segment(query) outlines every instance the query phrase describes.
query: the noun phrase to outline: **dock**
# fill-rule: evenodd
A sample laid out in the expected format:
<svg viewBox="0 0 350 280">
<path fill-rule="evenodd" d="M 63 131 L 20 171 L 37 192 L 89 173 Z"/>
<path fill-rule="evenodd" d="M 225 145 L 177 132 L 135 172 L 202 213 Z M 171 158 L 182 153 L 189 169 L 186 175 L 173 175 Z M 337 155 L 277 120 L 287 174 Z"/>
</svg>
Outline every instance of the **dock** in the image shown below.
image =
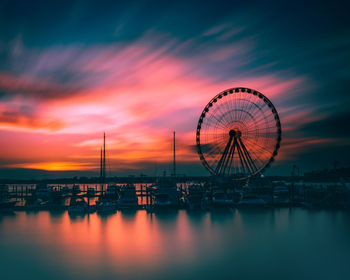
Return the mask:
<svg viewBox="0 0 350 280">
<path fill-rule="evenodd" d="M 237 207 L 242 204 L 242 200 L 249 195 L 265 201 L 264 206 L 269 208 L 276 207 L 301 207 L 313 209 L 350 209 L 350 191 L 348 186 L 337 183 L 330 183 L 323 185 L 316 183 L 282 183 L 280 182 L 265 186 L 251 187 L 214 186 L 208 181 L 194 183 L 185 182 L 176 184 L 177 188 L 179 202 L 175 208 L 182 209 L 189 208 L 189 199 L 194 196 L 189 193 L 189 186 L 196 185 L 201 200 L 206 200 L 206 204 L 212 205 L 219 199 L 215 196 L 222 195 L 227 202 L 226 205 L 232 208 Z M 120 189 L 126 184 L 48 184 L 43 186 L 39 184 L 4 184 L 0 185 L 0 199 L 6 199 L 10 201 L 17 201 L 14 207 L 14 211 L 40 210 L 67 210 L 71 199 L 76 198 L 82 199 L 87 202 L 88 207 L 91 212 L 95 210 L 97 201 L 107 196 L 112 201 L 117 202 Z M 157 189 L 155 183 L 135 184 L 135 190 L 138 202 L 135 208 L 141 210 L 153 211 Z M 108 194 L 107 188 L 112 185 L 116 187 L 118 191 L 113 195 Z M 29 203 L 35 200 L 40 200 L 41 204 Z M 254 206 L 254 201 L 248 202 Z"/>
</svg>

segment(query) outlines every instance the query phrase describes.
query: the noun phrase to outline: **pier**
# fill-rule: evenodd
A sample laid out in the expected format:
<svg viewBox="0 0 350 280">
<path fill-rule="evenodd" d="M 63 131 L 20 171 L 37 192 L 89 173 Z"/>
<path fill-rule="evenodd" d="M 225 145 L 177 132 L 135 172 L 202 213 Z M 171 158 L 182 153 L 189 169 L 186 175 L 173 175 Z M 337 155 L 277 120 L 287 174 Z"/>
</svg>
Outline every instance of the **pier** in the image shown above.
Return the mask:
<svg viewBox="0 0 350 280">
<path fill-rule="evenodd" d="M 118 200 L 123 189 L 127 184 L 135 186 L 135 194 L 137 198 L 137 204 L 129 208 L 151 211 L 154 210 L 157 193 L 161 190 L 164 195 L 176 191 L 176 202 L 172 208 L 182 209 L 193 208 L 192 201 L 193 197 L 199 201 L 195 207 L 201 210 L 206 210 L 218 205 L 233 208 L 242 206 L 287 207 L 294 207 L 338 209 L 350 209 L 350 192 L 348 183 L 331 182 L 325 183 L 310 182 L 276 181 L 267 184 L 245 186 L 247 185 L 216 184 L 209 180 L 192 182 L 188 181 L 174 183 L 174 188 L 160 188 L 157 183 L 123 183 L 103 184 L 97 183 L 91 184 L 0 184 L 0 198 L 15 202 L 13 209 L 17 211 L 36 210 L 67 210 L 72 199 L 83 199 L 87 204 L 88 212 L 94 212 L 98 201 L 105 198 L 116 204 L 118 210 Z M 113 186 L 116 191 L 112 194 L 107 191 Z M 257 200 L 264 201 L 260 206 Z"/>
</svg>

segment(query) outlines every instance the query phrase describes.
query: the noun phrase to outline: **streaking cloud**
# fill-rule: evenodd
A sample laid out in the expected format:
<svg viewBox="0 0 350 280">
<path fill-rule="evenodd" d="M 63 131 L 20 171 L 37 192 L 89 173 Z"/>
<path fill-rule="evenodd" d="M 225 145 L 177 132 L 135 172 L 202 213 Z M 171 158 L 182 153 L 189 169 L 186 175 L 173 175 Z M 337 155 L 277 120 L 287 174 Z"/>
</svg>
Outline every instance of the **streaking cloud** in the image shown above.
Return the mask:
<svg viewBox="0 0 350 280">
<path fill-rule="evenodd" d="M 143 38 L 129 45 L 119 44 L 86 48 L 71 47 L 52 49 L 37 53 L 24 49 L 24 56 L 31 52 L 31 67 L 25 67 L 23 73 L 15 75 L 4 72 L 0 77 L 0 84 L 6 93 L 2 103 L 1 129 L 34 133 L 65 134 L 68 142 L 63 145 L 85 147 L 81 157 L 75 153 L 74 158 L 81 163 L 75 165 L 77 169 L 85 168 L 84 161 L 92 161 L 91 168 L 97 168 L 99 144 L 97 138 L 105 131 L 113 144 L 108 145 L 112 160 L 119 163 L 157 160 L 165 162 L 170 160 L 170 143 L 168 139 L 172 130 L 179 131 L 179 140 L 186 143 L 179 152 L 179 161 L 195 161 L 197 156 L 189 147 L 193 144 L 194 138 L 193 132 L 199 115 L 208 100 L 219 91 L 237 85 L 257 88 L 276 100 L 283 100 L 282 94 L 301 84 L 304 79 L 296 77 L 287 81 L 271 74 L 263 77 L 248 77 L 244 79 L 231 78 L 225 81 L 218 81 L 217 77 L 207 75 L 205 65 L 234 57 L 236 48 L 229 48 L 218 50 L 207 50 L 205 63 L 197 55 L 190 58 L 179 57 L 169 53 L 169 46 L 159 46 L 158 50 L 151 46 L 152 38 Z M 14 167 L 41 168 L 61 170 L 65 167 L 70 170 L 74 165 L 49 163 L 45 162 L 10 165 Z M 80 143 L 71 141 L 71 134 L 84 135 Z M 39 148 L 36 153 L 43 160 L 47 160 Z M 62 80 L 63 73 L 71 73 L 71 77 Z M 4 108 L 12 108 L 13 118 L 8 117 L 9 111 Z M 25 107 L 30 109 L 30 115 L 24 112 Z M 56 146 L 55 141 L 46 145 Z M 87 146 L 86 142 L 96 144 Z M 86 155 L 92 156 L 87 160 Z"/>
<path fill-rule="evenodd" d="M 140 170 L 157 162 L 167 164 L 171 159 L 171 131 L 177 131 L 178 160 L 183 163 L 197 165 L 199 161 L 193 146 L 195 142 L 195 129 L 200 114 L 207 102 L 220 91 L 233 87 L 249 87 L 262 92 L 275 104 L 281 118 L 283 132 L 282 149 L 276 163 L 282 165 L 301 158 L 301 154 L 315 144 L 321 147 L 327 143 L 344 143 L 336 134 L 328 135 L 320 139 L 311 133 L 310 123 L 321 123 L 328 118 L 337 119 L 329 114 L 326 109 L 340 104 L 325 105 L 326 101 L 319 98 L 314 102 L 322 83 L 303 62 L 313 49 L 307 43 L 304 50 L 295 48 L 290 51 L 282 41 L 280 46 L 275 45 L 280 29 L 266 21 L 264 15 L 245 8 L 238 10 L 227 11 L 227 17 L 214 18 L 205 25 L 201 19 L 205 13 L 184 15 L 184 23 L 178 20 L 178 26 L 164 24 L 160 18 L 156 19 L 153 25 L 135 26 L 131 23 L 140 18 L 138 12 L 130 7 L 129 12 L 120 16 L 126 21 L 113 23 L 112 40 L 105 28 L 91 33 L 92 39 L 87 41 L 87 36 L 73 38 L 65 28 L 60 39 L 49 41 L 45 36 L 41 45 L 22 30 L 0 44 L 0 145 L 5 148 L 0 152 L 0 163 L 2 167 L 27 168 L 54 170 L 93 170 L 98 168 L 102 133 L 107 132 L 107 144 L 111 168 L 117 172 L 121 169 Z M 325 52 L 335 46 L 320 42 L 318 52 Z M 347 42 L 343 37 L 336 41 L 340 46 Z M 310 59 L 309 64 L 319 65 L 319 61 Z M 85 11 L 81 11 L 72 18 L 83 16 Z M 189 30 L 181 28 L 185 24 Z M 110 39 L 102 39 L 104 34 Z"/>
</svg>

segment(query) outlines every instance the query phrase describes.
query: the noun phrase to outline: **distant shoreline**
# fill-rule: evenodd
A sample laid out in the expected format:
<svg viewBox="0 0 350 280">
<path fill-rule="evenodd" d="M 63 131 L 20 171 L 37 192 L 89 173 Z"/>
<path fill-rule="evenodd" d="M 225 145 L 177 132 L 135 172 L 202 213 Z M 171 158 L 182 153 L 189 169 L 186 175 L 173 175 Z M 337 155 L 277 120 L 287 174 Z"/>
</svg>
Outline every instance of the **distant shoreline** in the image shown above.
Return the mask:
<svg viewBox="0 0 350 280">
<path fill-rule="evenodd" d="M 120 183 L 151 183 L 156 182 L 158 178 L 162 178 L 162 176 L 128 176 L 112 177 L 108 177 L 103 181 L 98 177 L 82 177 L 60 178 L 26 179 L 0 179 L 0 184 L 36 184 L 40 183 L 53 184 L 97 184 Z M 269 181 L 303 182 L 328 183 L 332 182 L 337 183 L 350 182 L 350 178 L 339 177 L 331 176 L 286 176 L 265 176 L 264 178 Z M 212 176 L 177 176 L 175 177 L 168 177 L 173 179 L 180 183 L 183 182 L 206 182 L 211 181 L 215 178 Z"/>
</svg>

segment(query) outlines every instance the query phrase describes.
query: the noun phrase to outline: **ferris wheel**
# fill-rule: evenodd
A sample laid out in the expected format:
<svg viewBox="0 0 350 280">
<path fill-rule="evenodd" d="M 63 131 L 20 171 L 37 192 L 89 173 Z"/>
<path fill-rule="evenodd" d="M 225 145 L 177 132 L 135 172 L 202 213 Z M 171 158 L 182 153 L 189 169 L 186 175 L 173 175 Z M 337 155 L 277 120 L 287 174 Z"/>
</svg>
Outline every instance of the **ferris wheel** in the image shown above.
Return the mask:
<svg viewBox="0 0 350 280">
<path fill-rule="evenodd" d="M 197 150 L 201 161 L 208 171 L 214 175 L 230 177 L 234 180 L 243 180 L 260 173 L 272 163 L 277 154 L 280 147 L 281 137 L 281 123 L 277 112 L 274 106 L 268 98 L 261 93 L 253 89 L 241 88 L 232 88 L 219 93 L 207 104 L 199 118 L 196 134 L 196 138 Z"/>
</svg>

